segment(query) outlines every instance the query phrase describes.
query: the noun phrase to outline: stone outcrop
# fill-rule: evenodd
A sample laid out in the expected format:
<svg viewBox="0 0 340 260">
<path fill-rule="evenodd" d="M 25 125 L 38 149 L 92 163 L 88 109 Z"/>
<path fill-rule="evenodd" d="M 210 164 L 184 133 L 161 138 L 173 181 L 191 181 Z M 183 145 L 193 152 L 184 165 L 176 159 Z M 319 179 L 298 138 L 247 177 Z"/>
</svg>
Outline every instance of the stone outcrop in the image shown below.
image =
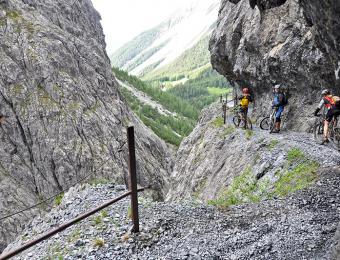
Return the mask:
<svg viewBox="0 0 340 260">
<path fill-rule="evenodd" d="M 264 113 L 264 108 L 269 106 L 272 85 L 280 83 L 289 88 L 292 96 L 288 113 L 291 120 L 290 127 L 301 130 L 305 128 L 306 115 L 310 115 L 320 97 L 320 89 L 329 88 L 338 93 L 340 84 L 339 77 L 339 16 L 339 1 L 307 1 L 289 0 L 285 1 L 269 0 L 247 0 L 233 1 L 223 0 L 220 8 L 218 22 L 210 41 L 211 60 L 214 68 L 230 81 L 242 86 L 251 86 L 258 101 L 255 113 L 258 116 Z"/>
<path fill-rule="evenodd" d="M 333 69 L 338 84 L 337 85 L 339 88 L 340 72 L 340 2 L 336 0 L 327 0 L 323 1 L 313 0 L 300 0 L 300 4 L 303 8 L 307 23 L 315 28 L 318 41 L 318 45 L 322 50 L 322 51 L 328 55 L 328 59 L 332 62 L 334 67 Z"/>
<path fill-rule="evenodd" d="M 87 179 L 108 179 L 117 183 L 126 183 L 127 165 L 126 126 L 135 124 L 139 184 L 147 186 L 151 184 L 155 197 L 162 198 L 168 189 L 168 175 L 172 166 L 172 160 L 164 143 L 146 128 L 130 111 L 118 92 L 118 85 L 111 73 L 110 62 L 105 51 L 105 42 L 100 21 L 100 16 L 94 9 L 90 0 L 71 1 L 61 0 L 0 0 L 0 95 L 1 113 L 8 116 L 5 123 L 0 126 L 0 218 L 6 215 L 36 203 L 66 188 L 87 176 L 93 174 Z M 0 228 L 0 248 L 21 230 L 24 223 L 50 206 L 48 204 L 1 221 Z"/>
</svg>

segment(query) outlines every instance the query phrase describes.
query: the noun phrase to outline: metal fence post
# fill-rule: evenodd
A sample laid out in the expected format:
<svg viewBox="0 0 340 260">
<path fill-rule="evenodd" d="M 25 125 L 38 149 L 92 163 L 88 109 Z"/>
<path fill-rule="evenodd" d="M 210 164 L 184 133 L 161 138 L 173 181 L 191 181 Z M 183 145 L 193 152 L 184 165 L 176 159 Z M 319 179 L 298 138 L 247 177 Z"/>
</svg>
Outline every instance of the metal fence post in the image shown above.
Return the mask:
<svg viewBox="0 0 340 260">
<path fill-rule="evenodd" d="M 238 104 L 237 105 L 238 98 L 238 96 L 235 90 L 234 103 L 234 108 L 236 108 Z"/>
<path fill-rule="evenodd" d="M 139 232 L 139 225 L 138 204 L 137 186 L 136 167 L 135 146 L 134 131 L 134 127 L 128 127 L 127 132 L 128 143 L 129 157 L 129 188 L 131 192 L 131 206 L 133 226 L 133 232 Z"/>
<path fill-rule="evenodd" d="M 223 105 L 223 114 L 224 124 L 226 124 L 226 106 L 227 106 L 225 102 Z"/>
</svg>

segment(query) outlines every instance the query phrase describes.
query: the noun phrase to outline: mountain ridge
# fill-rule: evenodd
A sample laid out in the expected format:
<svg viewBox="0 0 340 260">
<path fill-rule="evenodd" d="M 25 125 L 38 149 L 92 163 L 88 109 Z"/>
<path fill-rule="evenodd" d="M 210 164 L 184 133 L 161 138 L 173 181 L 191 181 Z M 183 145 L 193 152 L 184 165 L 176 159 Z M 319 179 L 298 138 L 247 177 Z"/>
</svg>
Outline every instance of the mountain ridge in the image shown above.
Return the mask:
<svg viewBox="0 0 340 260">
<path fill-rule="evenodd" d="M 116 51 L 111 57 L 112 64 L 135 75 L 143 74 L 145 70 L 151 71 L 167 64 L 176 59 L 181 53 L 195 45 L 199 40 L 210 33 L 217 17 L 217 12 L 219 4 L 219 0 L 211 0 L 208 2 L 200 0 L 192 3 L 190 7 L 177 12 L 171 17 L 157 26 L 149 30 L 142 33 Z M 191 24 L 197 24 L 193 28 Z"/>
</svg>

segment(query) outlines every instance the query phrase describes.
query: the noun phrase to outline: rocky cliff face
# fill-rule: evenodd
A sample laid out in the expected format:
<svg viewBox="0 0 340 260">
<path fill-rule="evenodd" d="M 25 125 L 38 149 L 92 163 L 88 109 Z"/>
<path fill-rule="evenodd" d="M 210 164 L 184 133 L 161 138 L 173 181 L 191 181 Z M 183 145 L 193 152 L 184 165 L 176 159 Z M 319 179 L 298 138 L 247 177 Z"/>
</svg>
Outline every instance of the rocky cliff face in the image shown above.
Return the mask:
<svg viewBox="0 0 340 260">
<path fill-rule="evenodd" d="M 6 122 L 0 126 L 1 145 L 0 150 L 0 217 L 24 208 L 54 194 L 90 174 L 92 178 L 106 178 L 123 184 L 127 174 L 127 165 L 126 126 L 133 123 L 136 127 L 136 140 L 139 180 L 140 185 L 151 185 L 157 197 L 161 198 L 167 189 L 168 176 L 171 166 L 171 159 L 163 142 L 147 130 L 132 114 L 118 92 L 118 85 L 111 73 L 110 62 L 105 52 L 105 43 L 100 22 L 100 16 L 94 9 L 90 0 L 72 1 L 56 0 L 0 0 L 0 91 L 1 113 L 8 116 Z M 22 228 L 22 224 L 43 210 L 41 207 L 31 210 L 1 221 L 0 230 L 0 249 Z"/>
<path fill-rule="evenodd" d="M 303 8 L 303 9 L 307 23 L 315 29 L 317 38 L 317 44 L 328 57 L 327 58 L 332 62 L 334 71 L 337 82 L 337 86 L 339 87 L 340 73 L 340 2 L 336 0 L 327 0 L 323 1 L 311 0 L 300 0 L 300 4 Z"/>
<path fill-rule="evenodd" d="M 275 0 L 237 0 L 233 1 L 223 0 L 220 8 L 218 22 L 210 42 L 211 61 L 215 69 L 229 80 L 243 86 L 251 86 L 254 90 L 255 95 L 259 102 L 255 111 L 256 115 L 262 114 L 270 101 L 271 88 L 274 84 L 281 83 L 289 87 L 293 98 L 288 112 L 291 119 L 291 127 L 296 127 L 298 121 L 300 130 L 304 129 L 305 118 L 300 116 L 310 114 L 316 103 L 320 98 L 320 89 L 325 88 L 330 88 L 337 92 L 340 86 L 339 75 L 339 22 L 340 22 L 338 1 L 309 1 L 287 0 L 283 1 Z"/>
</svg>

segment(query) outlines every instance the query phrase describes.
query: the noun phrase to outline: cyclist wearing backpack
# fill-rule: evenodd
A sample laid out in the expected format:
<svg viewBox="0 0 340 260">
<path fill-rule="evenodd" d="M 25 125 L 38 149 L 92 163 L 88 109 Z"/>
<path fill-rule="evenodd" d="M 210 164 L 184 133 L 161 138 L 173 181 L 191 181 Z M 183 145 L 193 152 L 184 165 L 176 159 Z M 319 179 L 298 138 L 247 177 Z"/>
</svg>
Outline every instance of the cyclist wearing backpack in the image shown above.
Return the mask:
<svg viewBox="0 0 340 260">
<path fill-rule="evenodd" d="M 242 95 L 238 98 L 240 102 L 240 111 L 246 115 L 247 116 L 249 105 L 250 103 L 254 101 L 249 89 L 249 88 L 246 87 L 242 89 Z"/>
<path fill-rule="evenodd" d="M 331 105 L 326 114 L 326 117 L 324 123 L 324 135 L 323 140 L 321 144 L 324 144 L 329 142 L 328 137 L 329 125 L 333 118 L 337 118 L 340 114 L 340 97 L 338 96 L 331 96 L 332 98 L 330 104 L 331 102 Z"/>
<path fill-rule="evenodd" d="M 286 95 L 283 93 L 281 85 L 275 85 L 274 88 L 273 93 L 273 97 L 272 108 L 276 108 L 275 119 L 275 128 L 273 131 L 273 133 L 279 133 L 280 131 L 281 121 L 281 117 L 283 110 L 284 112 L 284 108 L 288 103 L 288 101 Z"/>
<path fill-rule="evenodd" d="M 245 122 L 245 128 L 247 128 L 247 117 L 249 105 L 252 102 L 254 102 L 254 100 L 250 92 L 249 88 L 246 87 L 242 89 L 242 95 L 238 98 L 240 102 L 239 104 L 240 106 L 240 112 L 243 114 Z"/>
<path fill-rule="evenodd" d="M 314 112 L 314 116 L 317 116 L 320 110 L 324 107 L 325 107 L 325 114 L 327 114 L 328 110 L 333 106 L 334 102 L 331 94 L 329 90 L 328 89 L 324 89 L 322 92 L 322 99 L 319 104 L 315 111 Z"/>
</svg>

